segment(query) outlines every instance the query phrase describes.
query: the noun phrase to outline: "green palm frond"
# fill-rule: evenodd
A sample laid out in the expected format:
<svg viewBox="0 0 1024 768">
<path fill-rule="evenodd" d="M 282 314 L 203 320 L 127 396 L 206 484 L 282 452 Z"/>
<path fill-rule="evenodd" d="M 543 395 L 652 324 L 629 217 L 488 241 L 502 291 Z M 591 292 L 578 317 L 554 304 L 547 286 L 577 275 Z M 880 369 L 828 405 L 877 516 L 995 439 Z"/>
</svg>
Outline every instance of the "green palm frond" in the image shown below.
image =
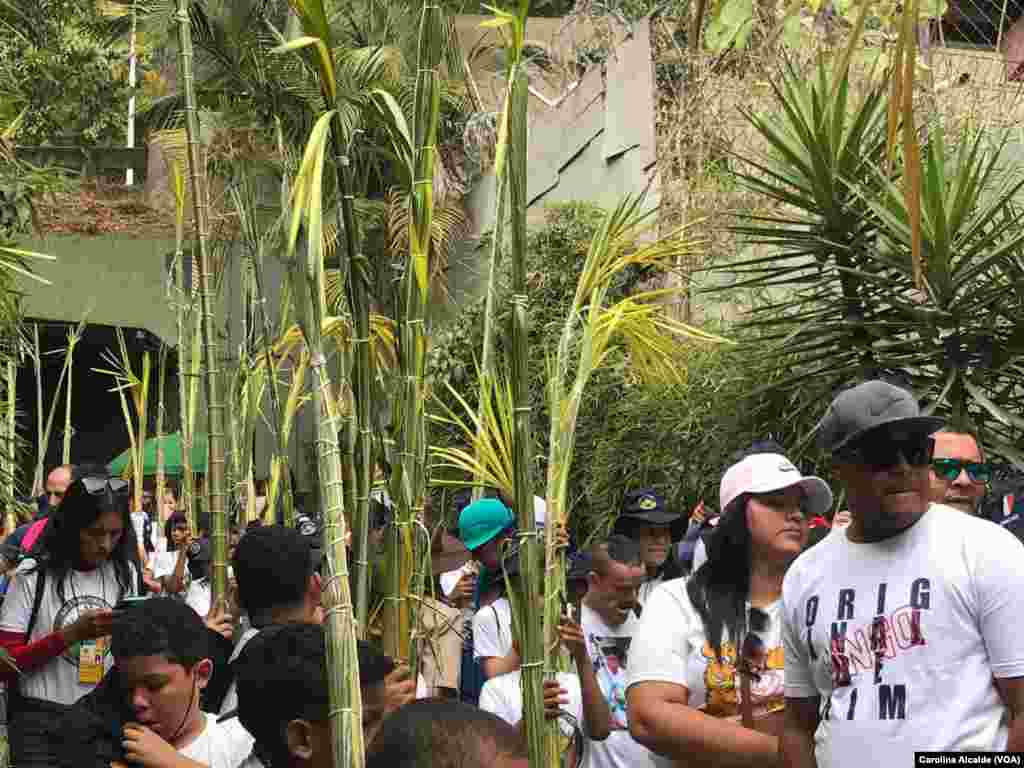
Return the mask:
<svg viewBox="0 0 1024 768">
<path fill-rule="evenodd" d="M 513 447 L 514 431 L 514 404 L 510 382 L 499 374 L 495 379 L 478 372 L 483 380 L 481 391 L 486 394 L 478 412 L 451 385 L 446 383 L 449 395 L 457 401 L 460 413 L 456 412 L 436 395 L 433 400 L 440 410 L 428 416 L 432 422 L 455 428 L 464 440 L 466 448 L 432 447 L 430 452 L 435 470 L 442 474 L 432 479 L 433 485 L 459 487 L 475 482 L 500 491 L 509 499 L 514 495 Z"/>
</svg>

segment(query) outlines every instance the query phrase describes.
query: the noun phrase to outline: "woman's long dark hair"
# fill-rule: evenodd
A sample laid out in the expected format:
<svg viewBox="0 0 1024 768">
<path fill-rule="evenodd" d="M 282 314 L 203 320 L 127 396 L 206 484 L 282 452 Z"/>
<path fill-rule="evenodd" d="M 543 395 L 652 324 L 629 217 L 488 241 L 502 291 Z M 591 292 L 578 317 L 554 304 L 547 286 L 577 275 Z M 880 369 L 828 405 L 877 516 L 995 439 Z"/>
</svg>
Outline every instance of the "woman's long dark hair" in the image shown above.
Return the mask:
<svg viewBox="0 0 1024 768">
<path fill-rule="evenodd" d="M 61 601 L 65 601 L 64 586 L 65 578 L 80 559 L 80 532 L 94 524 L 103 513 L 113 510 L 118 512 L 122 519 L 123 533 L 110 558 L 119 587 L 119 599 L 132 590 L 134 576 L 138 581 L 142 572 L 138 557 L 138 545 L 130 515 L 127 493 L 113 494 L 108 487 L 94 495 L 87 492 L 81 477 L 93 477 L 108 478 L 105 471 L 84 471 L 78 473 L 68 488 L 61 504 L 47 526 L 42 538 L 36 569 L 45 569 L 47 576 L 52 578 L 57 594 Z"/>
<path fill-rule="evenodd" d="M 718 525 L 709 538 L 707 546 L 707 559 L 687 582 L 687 592 L 692 604 L 703 622 L 707 641 L 719 657 L 726 630 L 738 653 L 748 631 L 762 631 L 767 627 L 768 616 L 757 608 L 747 609 L 750 592 L 751 568 L 751 537 L 747 521 L 746 510 L 750 495 L 745 493 L 737 497 L 722 512 Z M 752 455 L 768 453 L 784 454 L 784 449 L 773 440 L 756 441 L 746 449 L 734 455 L 731 466 Z"/>
</svg>

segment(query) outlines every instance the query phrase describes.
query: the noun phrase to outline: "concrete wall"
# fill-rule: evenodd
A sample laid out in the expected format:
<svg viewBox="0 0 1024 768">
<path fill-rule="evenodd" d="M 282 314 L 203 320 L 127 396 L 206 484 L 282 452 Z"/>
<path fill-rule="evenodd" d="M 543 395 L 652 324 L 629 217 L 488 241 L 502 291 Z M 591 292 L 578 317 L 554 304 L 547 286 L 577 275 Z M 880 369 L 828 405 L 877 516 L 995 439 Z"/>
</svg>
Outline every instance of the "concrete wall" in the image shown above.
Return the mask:
<svg viewBox="0 0 1024 768">
<path fill-rule="evenodd" d="M 534 221 L 545 204 L 578 200 L 586 200 L 612 208 L 627 194 L 639 194 L 650 187 L 649 203 L 654 206 L 658 199 L 654 176 L 656 158 L 653 66 L 651 56 L 649 24 L 644 20 L 634 25 L 633 34 L 618 45 L 605 65 L 591 67 L 571 92 L 553 107 L 533 94 L 530 101 L 528 148 L 528 201 Z M 494 175 L 488 175 L 468 195 L 467 204 L 478 235 L 493 227 L 495 184 Z M 543 90 L 543 84 L 537 83 L 537 90 Z"/>
</svg>

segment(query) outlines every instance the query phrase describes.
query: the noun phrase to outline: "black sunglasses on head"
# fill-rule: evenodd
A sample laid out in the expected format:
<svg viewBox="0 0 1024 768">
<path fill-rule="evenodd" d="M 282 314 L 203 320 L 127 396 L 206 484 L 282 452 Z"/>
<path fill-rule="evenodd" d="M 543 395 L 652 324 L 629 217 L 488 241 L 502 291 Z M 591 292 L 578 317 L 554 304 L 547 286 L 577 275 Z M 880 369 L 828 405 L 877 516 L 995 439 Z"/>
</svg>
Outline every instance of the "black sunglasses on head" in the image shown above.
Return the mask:
<svg viewBox="0 0 1024 768">
<path fill-rule="evenodd" d="M 928 435 L 883 432 L 877 435 L 872 435 L 860 440 L 855 444 L 836 453 L 836 457 L 841 461 L 863 464 L 876 471 L 884 470 L 899 464 L 902 460 L 912 467 L 922 467 L 931 464 L 935 441 Z"/>
<path fill-rule="evenodd" d="M 108 489 L 114 495 L 127 494 L 129 486 L 128 481 L 119 478 L 115 478 L 100 476 L 86 476 L 81 478 L 81 482 L 89 495 L 99 495 Z"/>
</svg>

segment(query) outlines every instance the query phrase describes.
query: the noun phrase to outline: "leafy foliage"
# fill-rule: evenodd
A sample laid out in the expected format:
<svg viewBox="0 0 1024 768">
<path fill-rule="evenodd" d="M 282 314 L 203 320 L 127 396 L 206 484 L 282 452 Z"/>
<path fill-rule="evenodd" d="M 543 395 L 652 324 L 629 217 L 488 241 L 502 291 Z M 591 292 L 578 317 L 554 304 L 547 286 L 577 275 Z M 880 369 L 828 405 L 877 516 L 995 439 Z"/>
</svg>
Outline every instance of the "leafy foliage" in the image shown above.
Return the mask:
<svg viewBox="0 0 1024 768">
<path fill-rule="evenodd" d="M 750 351 L 740 352 L 726 345 L 685 345 L 677 367 L 684 372 L 681 382 L 655 384 L 642 382 L 624 357 L 612 360 L 607 368 L 595 372 L 585 394 L 577 425 L 575 456 L 569 483 L 570 515 L 577 536 L 584 538 L 605 525 L 627 491 L 647 484 L 660 488 L 678 509 L 688 509 L 700 497 L 717 504 L 717 485 L 729 455 L 753 440 L 771 433 L 790 447 L 818 416 L 808 398 L 797 392 L 749 396 L 765 380 L 744 361 Z M 546 351 L 554 349 L 574 296 L 588 246 L 598 231 L 605 213 L 594 205 L 576 202 L 548 207 L 545 225 L 531 232 L 529 246 L 531 318 L 530 395 L 537 456 L 547 456 L 550 415 L 545 393 L 550 376 Z M 434 395 L 442 402 L 431 433 L 434 446 L 465 450 L 464 430 L 451 423 L 451 414 L 476 413 L 476 356 L 481 346 L 483 301 L 470 305 L 448 326 L 436 332 L 429 370 Z M 619 299 L 636 290 L 646 273 L 634 268 L 619 277 L 609 297 Z M 772 380 L 784 378 L 791 361 L 777 356 L 775 372 L 768 374 Z M 545 486 L 544 468 L 539 465 L 533 471 L 538 492 Z M 733 339 L 733 328 L 711 329 Z M 436 465 L 433 476 L 446 477 Z M 465 398 L 464 406 L 451 390 Z M 508 291 L 504 282 L 498 292 Z"/>
<path fill-rule="evenodd" d="M 55 144 L 63 135 L 77 134 L 75 142 L 90 145 L 123 142 L 130 91 L 123 66 L 127 51 L 106 44 L 103 20 L 94 3 L 86 0 L 42 0 L 30 3 L 0 2 L 0 27 L 5 33 L 0 39 L 0 120 L 7 123 L 22 114 L 18 140 L 27 144 Z"/>
<path fill-rule="evenodd" d="M 921 289 L 916 284 L 912 212 L 885 158 L 887 100 L 881 84 L 856 105 L 847 99 L 848 79 L 831 80 L 823 71 L 809 81 L 790 70 L 775 93 L 779 111 L 771 118 L 749 115 L 752 124 L 773 149 L 771 159 L 746 158 L 757 174 L 738 174 L 739 180 L 775 204 L 765 212 L 744 217 L 735 230 L 765 250 L 754 257 L 721 268 L 743 273 L 745 286 L 786 288 L 745 318 L 744 328 L 758 334 L 759 348 L 750 346 L 748 356 L 754 367 L 772 369 L 779 354 L 793 356 L 794 374 L 765 384 L 761 390 L 817 392 L 823 400 L 848 383 L 870 378 L 891 378 L 911 387 L 930 408 L 959 426 L 974 426 L 992 452 L 1024 464 L 1020 449 L 1024 421 L 1018 415 L 1024 407 L 1024 331 L 1020 309 L 1024 286 L 1024 240 L 1017 227 L 1024 174 L 1003 153 L 1005 142 L 989 134 L 967 132 L 948 140 L 940 123 L 932 124 L 921 152 Z"/>
</svg>

